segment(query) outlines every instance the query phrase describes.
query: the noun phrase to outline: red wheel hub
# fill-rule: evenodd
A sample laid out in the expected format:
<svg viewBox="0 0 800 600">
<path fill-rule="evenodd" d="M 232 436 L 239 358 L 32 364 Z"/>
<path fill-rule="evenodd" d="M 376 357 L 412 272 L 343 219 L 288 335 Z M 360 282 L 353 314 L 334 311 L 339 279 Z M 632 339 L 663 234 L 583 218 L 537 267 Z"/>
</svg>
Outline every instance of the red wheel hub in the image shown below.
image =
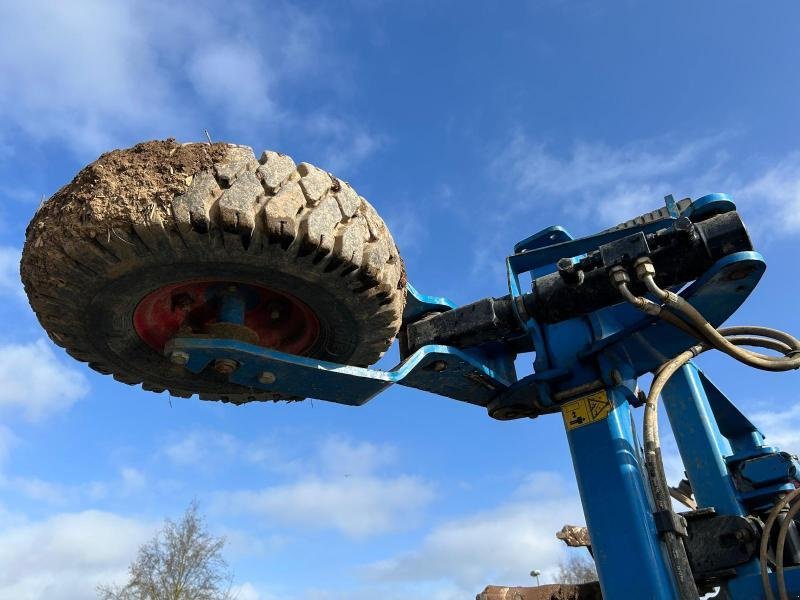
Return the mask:
<svg viewBox="0 0 800 600">
<path fill-rule="evenodd" d="M 135 329 L 143 341 L 162 354 L 168 340 L 181 335 L 208 334 L 210 327 L 220 322 L 221 291 L 233 290 L 245 300 L 244 326 L 257 337 L 259 345 L 292 354 L 302 354 L 308 351 L 318 339 L 320 327 L 316 314 L 304 303 L 291 295 L 271 289 L 265 286 L 224 281 L 193 281 L 167 285 L 151 293 L 141 300 L 134 312 L 133 320 Z"/>
</svg>

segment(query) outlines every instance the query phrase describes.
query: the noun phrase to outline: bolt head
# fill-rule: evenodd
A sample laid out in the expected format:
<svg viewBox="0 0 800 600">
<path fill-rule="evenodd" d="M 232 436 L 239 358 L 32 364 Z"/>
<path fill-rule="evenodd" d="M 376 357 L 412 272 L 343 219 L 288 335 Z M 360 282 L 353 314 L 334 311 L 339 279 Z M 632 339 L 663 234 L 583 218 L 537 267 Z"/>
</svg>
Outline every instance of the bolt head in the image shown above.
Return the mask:
<svg viewBox="0 0 800 600">
<path fill-rule="evenodd" d="M 237 362 L 233 360 L 229 359 L 217 359 L 214 364 L 214 368 L 217 373 L 224 375 L 228 375 L 234 372 L 239 366 Z"/>
<path fill-rule="evenodd" d="M 440 361 L 435 361 L 432 365 L 433 370 L 437 372 L 441 372 L 447 369 L 448 366 L 446 362 L 442 360 L 438 360 Z"/>
<path fill-rule="evenodd" d="M 175 351 L 170 354 L 170 360 L 173 364 L 181 366 L 185 366 L 189 361 L 189 357 L 188 353 L 180 351 Z"/>
<path fill-rule="evenodd" d="M 274 373 L 267 371 L 263 371 L 258 377 L 259 383 L 267 385 L 271 384 L 275 382 L 277 378 Z"/>
</svg>

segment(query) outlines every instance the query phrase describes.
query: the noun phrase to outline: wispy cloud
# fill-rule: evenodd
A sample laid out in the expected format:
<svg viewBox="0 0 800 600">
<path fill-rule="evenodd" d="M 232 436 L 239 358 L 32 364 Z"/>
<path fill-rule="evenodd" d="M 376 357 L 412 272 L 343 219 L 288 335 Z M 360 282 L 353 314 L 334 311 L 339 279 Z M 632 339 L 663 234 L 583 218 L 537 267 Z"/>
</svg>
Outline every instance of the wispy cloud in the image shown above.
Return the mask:
<svg viewBox="0 0 800 600">
<path fill-rule="evenodd" d="M 382 469 L 394 461 L 395 451 L 390 447 L 365 443 L 357 443 L 341 438 L 333 438 L 323 442 L 319 447 L 315 457 L 307 461 L 305 470 L 294 480 L 257 489 L 231 491 L 217 494 L 216 504 L 227 512 L 245 513 L 286 526 L 315 529 L 335 529 L 352 538 L 362 538 L 388 532 L 408 529 L 417 522 L 423 509 L 433 500 L 435 493 L 433 485 L 417 476 L 385 473 Z"/>
<path fill-rule="evenodd" d="M 487 212 L 481 240 L 476 245 L 473 260 L 473 273 L 494 272 L 499 281 L 502 276 L 502 257 L 509 249 L 508 231 L 511 225 L 522 222 L 536 223 L 529 233 L 556 222 L 582 234 L 590 234 L 663 206 L 665 195 L 697 198 L 708 193 L 725 192 L 733 197 L 752 233 L 762 242 L 772 237 L 800 233 L 800 151 L 769 161 L 760 156 L 736 155 L 727 148 L 738 133 L 728 132 L 682 141 L 673 137 L 639 140 L 613 145 L 601 141 L 579 140 L 563 149 L 516 131 L 496 145 L 502 149 L 490 163 L 489 173 L 498 186 L 495 193 L 503 199 L 502 210 Z"/>
<path fill-rule="evenodd" d="M 716 135 L 682 143 L 671 139 L 640 140 L 620 145 L 611 145 L 598 141 L 579 140 L 565 151 L 557 152 L 545 143 L 517 132 L 513 135 L 491 165 L 496 178 L 503 181 L 515 194 L 516 199 L 509 202 L 514 212 L 548 209 L 567 214 L 576 221 L 603 221 L 599 225 L 609 226 L 658 207 L 666 194 L 688 195 L 715 178 L 711 175 L 718 172 L 720 162 L 727 160 L 722 144 L 731 135 Z M 714 188 L 701 193 L 721 190 Z"/>
<path fill-rule="evenodd" d="M 288 449 L 286 444 L 275 436 L 263 436 L 254 440 L 248 439 L 226 432 L 206 428 L 170 434 L 163 446 L 161 452 L 175 467 L 210 473 L 219 469 L 226 469 L 231 461 L 252 466 L 258 466 L 273 472 L 286 473 L 300 473 L 307 466 L 294 447 Z"/>
<path fill-rule="evenodd" d="M 736 137 L 734 133 L 724 133 L 681 142 L 672 138 L 635 141 L 618 145 L 611 145 L 598 141 L 578 141 L 565 151 L 555 151 L 543 142 L 515 132 L 491 166 L 495 177 L 515 193 L 506 220 L 516 214 L 547 210 L 552 214 L 568 215 L 571 221 L 583 225 L 589 222 L 600 227 L 606 227 L 662 206 L 664 196 L 671 193 L 678 197 L 696 197 L 715 192 L 726 192 L 732 195 L 751 222 L 760 227 L 786 234 L 797 233 L 800 227 L 800 151 L 770 162 L 750 156 L 733 156 L 725 144 Z"/>
<path fill-rule="evenodd" d="M 503 171 L 516 189 L 540 195 L 568 195 L 595 191 L 599 189 L 613 189 L 621 183 L 656 181 L 673 175 L 696 163 L 701 154 L 717 144 L 719 138 L 709 138 L 681 145 L 652 142 L 637 142 L 615 147 L 598 142 L 577 141 L 569 151 L 562 155 L 555 154 L 543 142 L 530 139 L 519 133 L 515 133 L 506 149 L 494 162 L 494 169 Z"/>
<path fill-rule="evenodd" d="M 781 409 L 761 410 L 753 413 L 750 417 L 753 423 L 765 434 L 768 444 L 778 446 L 783 450 L 795 453 L 800 451 L 800 402 L 794 402 Z"/>
<path fill-rule="evenodd" d="M 236 437 L 230 434 L 216 431 L 206 430 L 202 431 L 195 431 L 173 438 L 163 449 L 165 456 L 174 464 L 180 466 L 192 466 L 207 465 L 214 456 L 221 457 L 226 461 L 234 456 L 240 449 L 240 444 Z"/>
<path fill-rule="evenodd" d="M 311 148 L 319 158 L 317 159 L 320 167 L 334 172 L 347 179 L 349 173 L 359 164 L 377 151 L 387 143 L 386 136 L 369 132 L 364 126 L 354 119 L 335 115 L 329 112 L 321 111 L 301 118 L 297 124 L 312 141 Z"/>
<path fill-rule="evenodd" d="M 122 467 L 115 478 L 104 481 L 99 480 L 75 484 L 66 484 L 33 476 L 0 472 L 0 488 L 6 490 L 7 495 L 13 494 L 22 496 L 28 500 L 59 507 L 94 503 L 112 498 L 126 498 L 142 492 L 147 489 L 148 481 L 144 473 L 138 469 L 131 467 Z"/>
<path fill-rule="evenodd" d="M 769 228 L 775 233 L 781 235 L 790 235 L 800 233 L 800 151 L 791 154 L 752 178 L 742 183 L 736 190 L 736 197 L 747 203 L 751 214 L 758 219 L 763 229 Z"/>
</svg>

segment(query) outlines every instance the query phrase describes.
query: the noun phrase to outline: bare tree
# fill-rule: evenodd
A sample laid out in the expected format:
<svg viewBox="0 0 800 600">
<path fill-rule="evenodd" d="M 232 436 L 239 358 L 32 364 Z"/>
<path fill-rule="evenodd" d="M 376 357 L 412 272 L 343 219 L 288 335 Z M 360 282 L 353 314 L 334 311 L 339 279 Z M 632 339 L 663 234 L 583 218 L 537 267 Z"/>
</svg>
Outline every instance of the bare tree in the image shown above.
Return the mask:
<svg viewBox="0 0 800 600">
<path fill-rule="evenodd" d="M 559 583 L 578 584 L 592 582 L 598 580 L 595 564 L 592 558 L 584 554 L 570 553 L 566 558 L 559 563 L 559 570 L 555 580 Z"/>
<path fill-rule="evenodd" d="M 98 587 L 99 600 L 234 600 L 231 590 L 232 574 L 222 554 L 225 543 L 224 538 L 212 536 L 207 530 L 205 521 L 198 513 L 198 504 L 192 501 L 179 523 L 166 519 L 163 527 L 152 540 L 142 546 L 136 558 L 129 568 L 129 582 L 123 586 L 107 585 Z"/>
</svg>

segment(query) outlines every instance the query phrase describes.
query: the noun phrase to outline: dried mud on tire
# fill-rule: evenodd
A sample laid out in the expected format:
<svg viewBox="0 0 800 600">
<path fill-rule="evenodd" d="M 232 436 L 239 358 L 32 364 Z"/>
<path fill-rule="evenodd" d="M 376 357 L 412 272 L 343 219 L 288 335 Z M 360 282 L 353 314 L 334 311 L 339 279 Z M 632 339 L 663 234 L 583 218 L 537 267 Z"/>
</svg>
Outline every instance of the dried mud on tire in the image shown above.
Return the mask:
<svg viewBox="0 0 800 600">
<path fill-rule="evenodd" d="M 374 363 L 385 351 L 398 331 L 405 302 L 406 271 L 390 233 L 371 205 L 343 181 L 307 163 L 296 164 L 289 156 L 267 151 L 257 159 L 249 147 L 226 144 L 184 144 L 167 140 L 146 142 L 129 149 L 109 152 L 88 166 L 40 207 L 27 229 L 20 273 L 32 307 L 49 336 L 72 356 L 125 383 L 138 384 L 151 391 L 235 402 L 294 398 L 237 387 L 210 373 L 195 375 L 171 363 L 139 339 L 133 328 L 132 313 L 139 301 L 153 290 L 183 280 L 215 279 L 267 285 L 296 296 L 315 310 L 323 329 L 309 356 L 362 367 Z"/>
</svg>

